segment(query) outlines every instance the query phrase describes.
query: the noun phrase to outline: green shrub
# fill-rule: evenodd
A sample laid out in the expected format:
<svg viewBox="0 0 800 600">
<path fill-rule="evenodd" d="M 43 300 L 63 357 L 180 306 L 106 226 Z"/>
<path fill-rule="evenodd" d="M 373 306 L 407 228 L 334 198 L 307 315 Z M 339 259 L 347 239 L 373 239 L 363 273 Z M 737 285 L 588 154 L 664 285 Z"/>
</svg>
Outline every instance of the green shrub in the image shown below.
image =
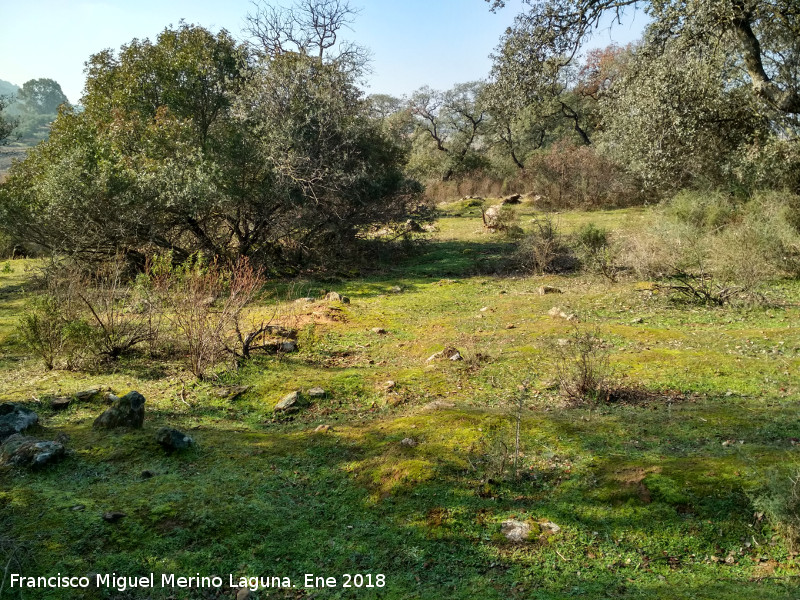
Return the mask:
<svg viewBox="0 0 800 600">
<path fill-rule="evenodd" d="M 757 511 L 761 512 L 784 540 L 791 551 L 796 551 L 800 546 L 800 469 L 796 468 L 792 474 L 776 469 L 768 471 L 767 480 L 763 487 L 752 494 L 753 504 Z"/>
<path fill-rule="evenodd" d="M 689 190 L 685 190 L 680 192 L 665 204 L 664 211 L 665 216 L 679 223 L 691 226 L 702 231 L 710 231 L 718 229 L 726 225 L 733 217 L 735 213 L 735 206 L 731 200 L 730 195 L 722 192 L 701 192 Z"/>
</svg>

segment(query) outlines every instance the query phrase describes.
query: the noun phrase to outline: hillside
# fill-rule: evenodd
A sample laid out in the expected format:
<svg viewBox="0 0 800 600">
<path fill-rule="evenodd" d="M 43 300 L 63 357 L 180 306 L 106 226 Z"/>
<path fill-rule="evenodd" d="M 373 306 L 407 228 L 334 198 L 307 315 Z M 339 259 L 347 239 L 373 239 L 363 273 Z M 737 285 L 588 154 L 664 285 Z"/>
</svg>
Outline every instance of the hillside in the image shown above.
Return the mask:
<svg viewBox="0 0 800 600">
<path fill-rule="evenodd" d="M 175 361 L 132 357 L 90 372 L 47 371 L 23 349 L 13 330 L 31 297 L 29 259 L 10 261 L 0 274 L 0 399 L 23 403 L 40 414 L 39 438 L 65 440 L 71 454 L 60 463 L 28 474 L 8 467 L 0 472 L 0 559 L 18 573 L 223 575 L 225 589 L 130 590 L 114 598 L 234 598 L 228 577 L 268 575 L 291 578 L 297 589 L 261 589 L 253 598 L 355 597 L 364 598 L 788 598 L 800 573 L 800 563 L 761 507 L 777 465 L 798 465 L 799 282 L 778 283 L 785 305 L 715 307 L 669 300 L 655 285 L 623 279 L 616 284 L 592 274 L 534 276 L 490 274 L 508 257 L 510 242 L 483 229 L 480 208 L 457 202 L 442 206 L 437 231 L 410 257 L 382 265 L 382 274 L 345 280 L 274 283 L 263 310 L 299 330 L 298 353 L 257 357 L 241 369 L 198 383 Z M 600 339 L 613 373 L 615 395 L 594 401 L 566 402 L 557 389 L 558 357 L 586 331 Z M 144 429 L 109 432 L 91 428 L 93 420 L 107 408 L 101 392 L 126 393 L 133 388 L 146 397 Z M 564 233 L 591 221 L 623 236 L 653 218 L 646 208 L 556 215 Z M 189 433 L 198 446 L 183 453 L 166 454 L 153 440 L 157 428 L 168 425 Z M 50 400 L 89 388 L 101 391 L 56 412 Z M 514 519 L 532 528 L 524 541 L 506 540 L 502 524 Z M 303 588 L 305 573 L 337 578 L 336 590 Z M 288 415 L 273 407 L 295 389 L 301 392 L 301 409 Z M 82 598 L 83 591 L 37 590 L 35 598 Z M 524 203 L 517 211 L 526 230 L 538 212 Z M 361 589 L 343 589 L 344 574 L 363 574 Z M 348 296 L 349 303 L 321 299 L 327 289 Z M 452 346 L 463 360 L 430 357 Z"/>
</svg>

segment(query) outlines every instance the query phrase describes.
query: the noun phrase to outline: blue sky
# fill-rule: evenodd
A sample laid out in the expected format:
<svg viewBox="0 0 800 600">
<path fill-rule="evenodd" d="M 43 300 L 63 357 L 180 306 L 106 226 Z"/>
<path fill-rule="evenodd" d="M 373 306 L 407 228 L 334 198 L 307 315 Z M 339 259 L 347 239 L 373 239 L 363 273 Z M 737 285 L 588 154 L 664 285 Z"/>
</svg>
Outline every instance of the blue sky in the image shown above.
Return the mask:
<svg viewBox="0 0 800 600">
<path fill-rule="evenodd" d="M 71 102 L 79 101 L 84 82 L 83 65 L 90 55 L 106 48 L 117 49 L 134 38 L 153 38 L 165 27 L 183 20 L 214 30 L 225 28 L 237 37 L 242 37 L 246 14 L 253 9 L 249 0 L 100 0 L 84 1 L 54 0 L 0 0 L 0 78 L 19 85 L 32 78 L 47 77 L 58 81 Z M 363 9 L 347 36 L 371 49 L 373 73 L 368 80 L 368 92 L 406 94 L 423 85 L 446 89 L 455 83 L 485 78 L 491 65 L 489 57 L 503 32 L 523 6 L 521 0 L 509 0 L 505 9 L 493 15 L 484 0 L 353 0 L 352 4 Z M 639 37 L 643 19 L 639 18 L 612 31 L 600 30 L 592 45 L 605 46 L 613 40 L 624 44 Z"/>
</svg>

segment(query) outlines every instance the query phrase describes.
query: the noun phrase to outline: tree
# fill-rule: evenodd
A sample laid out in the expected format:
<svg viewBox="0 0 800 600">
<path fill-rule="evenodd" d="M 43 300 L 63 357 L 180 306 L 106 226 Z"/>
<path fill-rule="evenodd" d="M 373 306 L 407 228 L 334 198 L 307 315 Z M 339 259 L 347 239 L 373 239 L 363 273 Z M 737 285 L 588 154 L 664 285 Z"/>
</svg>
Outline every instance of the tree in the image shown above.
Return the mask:
<svg viewBox="0 0 800 600">
<path fill-rule="evenodd" d="M 3 112 L 10 102 L 4 97 L 0 95 L 0 145 L 5 144 L 10 137 L 16 125 L 16 121 L 9 118 L 4 115 Z"/>
<path fill-rule="evenodd" d="M 56 81 L 46 78 L 35 79 L 25 82 L 17 94 L 17 101 L 24 106 L 25 111 L 35 114 L 53 114 L 57 113 L 59 107 L 63 104 L 68 103 L 68 99 L 64 94 L 60 86 Z"/>
<path fill-rule="evenodd" d="M 542 63 L 555 56 L 562 67 L 575 58 L 581 46 L 608 14 L 619 23 L 626 11 L 642 7 L 653 20 L 650 28 L 654 42 L 680 37 L 686 40 L 694 40 L 701 44 L 722 43 L 742 62 L 754 93 L 777 112 L 792 115 L 800 114 L 800 13 L 795 0 L 710 0 L 706 2 L 687 2 L 683 0 L 524 0 L 531 8 L 518 16 L 504 38 L 504 44 L 515 43 L 520 50 L 513 55 L 523 63 L 531 62 Z M 494 11 L 504 6 L 506 0 L 487 0 Z"/>
<path fill-rule="evenodd" d="M 409 101 L 411 113 L 416 117 L 418 130 L 435 145 L 436 149 L 444 155 L 445 159 L 443 167 L 442 179 L 446 181 L 456 175 L 473 169 L 480 165 L 481 159 L 476 150 L 477 142 L 486 128 L 487 120 L 487 112 L 481 101 L 481 93 L 484 86 L 483 82 L 477 81 L 460 84 L 445 92 L 438 91 L 426 86 L 413 93 Z"/>
<path fill-rule="evenodd" d="M 292 52 L 314 57 L 323 62 L 336 64 L 342 69 L 357 75 L 363 73 L 369 60 L 369 53 L 365 48 L 349 41 L 340 39 L 340 32 L 352 24 L 359 11 L 351 6 L 348 0 L 299 0 L 289 7 L 277 6 L 262 0 L 254 3 L 255 11 L 247 15 L 247 31 L 254 40 L 257 51 L 264 56 L 273 57 Z"/>
</svg>

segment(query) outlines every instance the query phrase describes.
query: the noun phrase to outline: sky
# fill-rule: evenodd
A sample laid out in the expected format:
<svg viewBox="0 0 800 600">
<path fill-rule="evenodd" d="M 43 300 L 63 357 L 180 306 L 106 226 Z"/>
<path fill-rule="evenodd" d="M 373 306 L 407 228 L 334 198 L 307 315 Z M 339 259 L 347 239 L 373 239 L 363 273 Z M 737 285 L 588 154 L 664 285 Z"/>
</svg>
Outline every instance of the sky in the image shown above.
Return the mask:
<svg viewBox="0 0 800 600">
<path fill-rule="evenodd" d="M 244 36 L 245 16 L 254 9 L 250 0 L 97 0 L 83 1 L 61 0 L 0 0 L 0 78 L 20 86 L 32 78 L 56 79 L 72 104 L 79 101 L 85 81 L 84 64 L 91 55 L 107 48 L 115 49 L 135 38 L 155 38 L 166 26 L 178 24 L 182 20 L 216 31 L 223 28 L 241 40 Z M 457 83 L 486 78 L 491 67 L 490 55 L 503 33 L 523 7 L 522 0 L 508 0 L 506 8 L 493 15 L 484 0 L 352 0 L 351 4 L 362 10 L 346 37 L 370 49 L 372 54 L 372 71 L 366 86 L 368 93 L 384 93 L 401 96 L 425 85 L 438 89 L 446 89 Z M 600 28 L 591 45 L 604 46 L 614 41 L 622 45 L 639 37 L 644 19 L 639 17 L 612 29 Z M 285 4 L 291 0 L 278 0 L 277 4 Z"/>
</svg>

